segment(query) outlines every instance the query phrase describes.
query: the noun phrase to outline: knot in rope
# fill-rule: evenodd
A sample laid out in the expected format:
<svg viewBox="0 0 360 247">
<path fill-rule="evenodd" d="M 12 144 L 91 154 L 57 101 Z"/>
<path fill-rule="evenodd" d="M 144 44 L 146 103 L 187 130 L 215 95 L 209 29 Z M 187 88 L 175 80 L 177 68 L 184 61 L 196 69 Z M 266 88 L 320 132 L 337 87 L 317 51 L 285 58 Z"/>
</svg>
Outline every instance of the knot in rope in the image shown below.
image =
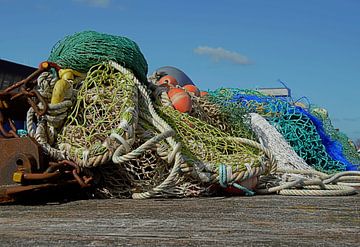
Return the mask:
<svg viewBox="0 0 360 247">
<path fill-rule="evenodd" d="M 221 187 L 226 188 L 227 188 L 232 186 L 244 192 L 246 196 L 253 196 L 255 193 L 251 190 L 237 183 L 231 181 L 232 179 L 232 168 L 224 164 L 220 164 L 219 169 L 219 183 Z"/>
</svg>

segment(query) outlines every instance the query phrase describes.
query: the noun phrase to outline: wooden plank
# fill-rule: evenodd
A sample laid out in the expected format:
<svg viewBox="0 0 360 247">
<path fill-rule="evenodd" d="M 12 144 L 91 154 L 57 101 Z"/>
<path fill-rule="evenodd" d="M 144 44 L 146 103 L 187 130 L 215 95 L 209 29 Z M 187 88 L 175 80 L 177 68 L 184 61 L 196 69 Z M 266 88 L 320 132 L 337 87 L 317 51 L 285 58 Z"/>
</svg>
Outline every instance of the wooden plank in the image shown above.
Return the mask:
<svg viewBox="0 0 360 247">
<path fill-rule="evenodd" d="M 289 197 L 272 195 L 266 196 L 219 198 L 158 199 L 144 200 L 97 200 L 77 201 L 61 204 L 35 205 L 31 206 L 19 205 L 8 205 L 0 207 L 0 246 L 103 246 L 126 245 L 155 246 L 225 246 L 259 245 L 264 246 L 357 246 L 360 240 L 359 232 L 360 228 L 360 196 L 338 197 Z"/>
</svg>

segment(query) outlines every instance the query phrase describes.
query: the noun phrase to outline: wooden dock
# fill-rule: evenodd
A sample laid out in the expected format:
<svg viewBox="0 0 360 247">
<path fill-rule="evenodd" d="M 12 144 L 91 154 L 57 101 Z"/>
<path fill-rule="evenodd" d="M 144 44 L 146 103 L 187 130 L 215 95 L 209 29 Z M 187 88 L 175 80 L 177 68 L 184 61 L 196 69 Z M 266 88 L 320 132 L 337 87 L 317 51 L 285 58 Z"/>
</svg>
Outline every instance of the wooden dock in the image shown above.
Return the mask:
<svg viewBox="0 0 360 247">
<path fill-rule="evenodd" d="M 157 199 L 145 200 L 90 200 L 74 201 L 60 204 L 54 203 L 43 205 L 0 205 L 0 246 L 158 246 L 360 246 L 360 194 L 354 196 L 338 197 L 296 197 L 272 195 L 268 196 L 216 198 Z"/>
</svg>

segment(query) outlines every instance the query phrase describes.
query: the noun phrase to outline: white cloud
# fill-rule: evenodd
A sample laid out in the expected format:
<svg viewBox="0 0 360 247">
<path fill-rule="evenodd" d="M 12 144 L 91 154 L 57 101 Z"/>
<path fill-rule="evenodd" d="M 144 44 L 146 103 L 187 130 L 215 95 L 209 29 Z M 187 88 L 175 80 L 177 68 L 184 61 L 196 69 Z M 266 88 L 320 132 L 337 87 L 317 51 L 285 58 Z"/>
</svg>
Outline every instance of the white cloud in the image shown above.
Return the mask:
<svg viewBox="0 0 360 247">
<path fill-rule="evenodd" d="M 203 55 L 207 55 L 211 57 L 215 62 L 218 62 L 222 60 L 226 60 L 236 64 L 246 65 L 251 64 L 251 61 L 245 56 L 237 52 L 227 50 L 221 47 L 213 48 L 214 47 L 204 46 L 200 46 L 196 48 L 195 47 L 194 51 L 196 54 Z"/>
<path fill-rule="evenodd" d="M 98 7 L 105 8 L 109 6 L 111 0 L 75 0 L 73 1 L 78 2 L 86 4 L 94 7 Z"/>
</svg>

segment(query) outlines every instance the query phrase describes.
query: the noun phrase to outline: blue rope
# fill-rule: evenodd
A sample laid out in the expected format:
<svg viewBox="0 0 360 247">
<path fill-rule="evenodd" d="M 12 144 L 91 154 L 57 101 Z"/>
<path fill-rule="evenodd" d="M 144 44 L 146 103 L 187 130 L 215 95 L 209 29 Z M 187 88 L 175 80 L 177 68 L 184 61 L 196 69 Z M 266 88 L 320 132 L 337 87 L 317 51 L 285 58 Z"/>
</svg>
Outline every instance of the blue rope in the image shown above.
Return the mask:
<svg viewBox="0 0 360 247">
<path fill-rule="evenodd" d="M 219 169 L 219 183 L 221 187 L 226 188 L 232 186 L 244 192 L 246 196 L 251 196 L 255 195 L 255 192 L 237 183 L 227 183 L 229 182 L 231 178 L 229 177 L 228 176 L 227 169 L 229 168 L 224 164 L 220 164 Z M 230 167 L 229 169 L 231 169 Z"/>
<path fill-rule="evenodd" d="M 21 137 L 27 136 L 28 132 L 24 129 L 18 129 L 17 131 L 17 135 L 19 135 Z"/>
</svg>

